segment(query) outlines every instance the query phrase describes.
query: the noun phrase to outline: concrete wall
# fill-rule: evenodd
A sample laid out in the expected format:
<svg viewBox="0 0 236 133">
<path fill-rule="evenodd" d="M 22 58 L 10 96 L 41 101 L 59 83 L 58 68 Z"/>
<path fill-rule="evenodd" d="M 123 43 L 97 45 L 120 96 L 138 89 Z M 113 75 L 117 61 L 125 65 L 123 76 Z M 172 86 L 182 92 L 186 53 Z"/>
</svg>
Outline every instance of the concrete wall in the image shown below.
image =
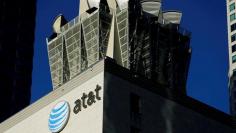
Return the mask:
<svg viewBox="0 0 236 133">
<path fill-rule="evenodd" d="M 68 101 L 70 108 L 70 112 L 69 119 L 67 124 L 61 133 L 75 133 L 79 132 L 84 133 L 130 133 L 131 126 L 139 128 L 142 133 L 219 133 L 231 133 L 233 132 L 231 128 L 223 123 L 210 118 L 198 112 L 181 105 L 176 102 L 163 97 L 149 90 L 148 88 L 144 89 L 139 86 L 123 71 L 118 71 L 120 75 L 124 74 L 128 80 L 125 80 L 113 75 L 107 71 L 104 74 L 104 61 L 101 61 L 64 85 L 55 90 L 32 105 L 20 112 L 3 123 L 0 124 L 0 133 L 4 132 L 9 133 L 50 133 L 48 126 L 49 115 L 54 106 L 59 102 L 63 100 Z M 95 100 L 97 101 L 85 109 L 83 108 L 78 114 L 74 113 L 75 101 L 82 98 L 83 93 L 87 94 L 92 91 L 94 91 L 97 85 L 101 86 L 100 94 L 101 100 Z M 141 102 L 139 117 L 131 118 L 130 97 L 131 93 L 140 96 Z M 105 67 L 109 67 L 113 71 L 117 70 L 112 68 L 112 64 Z M 147 88 L 146 84 L 142 84 Z"/>
<path fill-rule="evenodd" d="M 139 95 L 141 100 L 141 106 L 140 121 L 138 127 L 142 133 L 205 133 L 231 133 L 233 132 L 231 128 L 219 122 L 206 117 L 199 113 L 185 107 L 173 101 L 169 100 L 146 89 L 144 89 L 129 82 L 115 76 L 109 73 L 105 73 L 104 96 L 104 133 L 129 133 L 131 126 L 135 126 L 135 122 L 131 121 L 130 102 L 130 94 L 133 93 Z"/>
<path fill-rule="evenodd" d="M 20 112 L 6 121 L 0 124 L 0 133 L 4 132 L 9 133 L 51 133 L 48 126 L 49 116 L 51 111 L 55 105 L 59 102 L 64 100 L 68 102 L 70 107 L 70 113 L 68 122 L 64 129 L 60 133 L 74 133 L 78 132 L 85 133 L 102 133 L 103 97 L 104 71 L 103 73 L 104 67 L 104 62 L 102 61 L 97 64 L 97 65 L 90 68 L 89 69 L 73 79 L 59 88 L 55 90 L 32 105 L 25 109 Z M 86 109 L 82 107 L 80 112 L 74 114 L 75 101 L 82 98 L 83 93 L 88 94 L 92 91 L 95 95 L 95 90 L 97 85 L 101 86 L 99 93 L 101 100 L 95 99 L 95 103 L 89 106 L 86 100 L 87 107 Z"/>
</svg>

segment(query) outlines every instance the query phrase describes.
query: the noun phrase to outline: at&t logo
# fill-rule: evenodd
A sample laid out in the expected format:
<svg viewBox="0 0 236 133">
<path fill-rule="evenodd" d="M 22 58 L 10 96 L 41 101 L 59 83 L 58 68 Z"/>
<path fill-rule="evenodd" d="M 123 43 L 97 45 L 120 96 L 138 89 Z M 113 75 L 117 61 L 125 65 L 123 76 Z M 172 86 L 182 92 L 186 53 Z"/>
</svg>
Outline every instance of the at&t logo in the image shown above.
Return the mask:
<svg viewBox="0 0 236 133">
<path fill-rule="evenodd" d="M 62 102 L 57 103 L 53 108 L 51 111 L 49 118 L 48 124 L 49 128 L 50 131 L 54 133 L 57 133 L 61 131 L 66 125 L 68 121 L 70 112 L 70 108 L 68 102 L 64 101 L 60 101 Z"/>
</svg>

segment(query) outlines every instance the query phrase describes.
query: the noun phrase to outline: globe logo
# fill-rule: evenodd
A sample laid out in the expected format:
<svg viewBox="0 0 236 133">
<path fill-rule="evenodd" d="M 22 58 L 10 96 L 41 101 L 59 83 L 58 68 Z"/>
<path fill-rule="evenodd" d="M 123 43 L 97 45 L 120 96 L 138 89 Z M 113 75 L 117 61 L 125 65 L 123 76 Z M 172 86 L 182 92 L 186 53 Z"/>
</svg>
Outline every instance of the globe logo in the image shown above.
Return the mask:
<svg viewBox="0 0 236 133">
<path fill-rule="evenodd" d="M 64 101 L 60 101 L 62 102 L 57 103 L 53 108 L 51 111 L 49 118 L 48 124 L 49 128 L 50 131 L 54 133 L 57 133 L 61 131 L 66 125 L 68 121 L 69 117 L 70 110 L 68 102 Z"/>
</svg>

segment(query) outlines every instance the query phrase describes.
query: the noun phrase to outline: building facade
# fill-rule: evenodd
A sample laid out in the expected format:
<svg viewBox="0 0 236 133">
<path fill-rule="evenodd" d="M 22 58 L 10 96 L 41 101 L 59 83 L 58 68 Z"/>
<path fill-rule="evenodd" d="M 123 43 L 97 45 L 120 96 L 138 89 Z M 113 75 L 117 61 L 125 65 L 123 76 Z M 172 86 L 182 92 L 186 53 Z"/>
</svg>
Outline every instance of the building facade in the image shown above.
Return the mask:
<svg viewBox="0 0 236 133">
<path fill-rule="evenodd" d="M 26 3 L 19 1 L 14 1 L 14 5 L 11 1 L 5 0 L 1 0 L 0 3 L 0 65 L 0 85 L 1 83 L 0 92 L 0 104 L 3 108 L 0 108 L 0 122 L 1 122 L 22 109 L 29 105 L 30 101 L 31 93 L 31 77 L 33 64 L 34 38 L 35 25 L 36 7 L 36 0 L 32 0 Z"/>
<path fill-rule="evenodd" d="M 186 94 L 186 84 L 191 55 L 191 49 L 190 45 L 191 33 L 185 29 L 180 26 L 182 15 L 181 11 L 171 10 L 163 11 L 162 6 L 161 0 L 135 0 L 129 2 L 129 22 L 130 28 L 129 32 L 130 44 L 130 51 L 131 71 L 133 71 L 143 75 L 149 79 L 168 88 L 174 89 L 179 91 Z"/>
<path fill-rule="evenodd" d="M 229 60 L 229 74 L 228 72 L 229 80 L 229 87 L 230 105 L 230 111 L 232 115 L 236 117 L 236 63 L 235 65 L 236 59 L 236 42 L 235 44 L 236 36 L 236 31 L 235 33 L 236 25 L 236 11 L 235 7 L 236 1 L 234 0 L 227 0 L 227 15 L 228 33 L 228 42 Z"/>
<path fill-rule="evenodd" d="M 80 2 L 80 15 L 68 23 L 62 15 L 57 16 L 53 25 L 54 33 L 47 40 L 49 60 L 54 91 L 53 91 L 30 106 L 15 115 L 0 125 L 0 132 L 13 133 L 17 132 L 32 133 L 47 133 L 51 132 L 56 133 L 68 133 L 72 132 L 93 133 L 155 133 L 159 132 L 164 133 L 233 133 L 232 118 L 228 115 L 191 98 L 185 95 L 185 85 L 191 52 L 189 44 L 190 38 L 189 34 L 182 32 L 179 26 L 181 17 L 181 13 L 177 11 L 161 11 L 161 0 L 132 1 L 122 0 L 113 1 L 97 0 L 86 0 Z M 183 55 L 187 58 L 180 59 Z M 140 26 L 145 24 L 146 28 Z M 177 78 L 181 78 L 178 82 Z M 176 82 L 172 81 L 176 78 Z"/>
<path fill-rule="evenodd" d="M 129 70 L 117 64 L 111 58 L 107 58 L 98 62 L 74 78 L 50 93 L 33 104 L 9 119 L 0 125 L 0 132 L 9 133 L 21 132 L 28 133 L 46 133 L 55 132 L 68 133 L 72 132 L 75 133 L 79 132 L 86 133 L 155 133 L 159 132 L 166 133 L 200 133 L 233 133 L 233 129 L 231 125 L 231 116 L 217 110 L 191 98 L 179 92 L 176 92 L 172 89 L 164 88 L 145 78 L 140 75 L 136 75 Z"/>
<path fill-rule="evenodd" d="M 56 88 L 74 77 L 85 69 L 106 56 L 113 58 L 120 65 L 134 72 L 142 75 L 151 80 L 168 88 L 175 89 L 183 93 L 186 93 L 186 84 L 191 54 L 190 42 L 191 34 L 186 30 L 180 27 L 180 25 L 182 14 L 180 11 L 163 11 L 161 5 L 162 5 L 160 0 L 150 0 L 146 1 L 138 0 L 131 1 L 125 0 L 87 0 L 82 0 L 80 3 L 80 9 L 79 16 L 69 22 L 64 21 L 63 16 L 57 17 L 54 24 L 54 32 L 52 36 L 47 39 L 49 57 L 53 86 L 55 88 Z"/>
</svg>

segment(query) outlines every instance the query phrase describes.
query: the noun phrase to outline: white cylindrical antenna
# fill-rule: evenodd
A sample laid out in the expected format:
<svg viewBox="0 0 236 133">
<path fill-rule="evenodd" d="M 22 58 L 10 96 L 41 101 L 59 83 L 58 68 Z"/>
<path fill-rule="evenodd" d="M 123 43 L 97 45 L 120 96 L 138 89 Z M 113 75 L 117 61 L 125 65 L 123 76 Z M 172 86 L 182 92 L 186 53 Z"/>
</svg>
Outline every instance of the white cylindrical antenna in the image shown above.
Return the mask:
<svg viewBox="0 0 236 133">
<path fill-rule="evenodd" d="M 53 32 L 59 34 L 61 33 L 61 27 L 65 24 L 66 24 L 67 21 L 66 20 L 62 14 L 59 14 L 55 19 L 53 25 Z"/>
<path fill-rule="evenodd" d="M 99 8 L 100 0 L 88 0 L 89 8 L 90 8 L 94 7 Z"/>
</svg>

